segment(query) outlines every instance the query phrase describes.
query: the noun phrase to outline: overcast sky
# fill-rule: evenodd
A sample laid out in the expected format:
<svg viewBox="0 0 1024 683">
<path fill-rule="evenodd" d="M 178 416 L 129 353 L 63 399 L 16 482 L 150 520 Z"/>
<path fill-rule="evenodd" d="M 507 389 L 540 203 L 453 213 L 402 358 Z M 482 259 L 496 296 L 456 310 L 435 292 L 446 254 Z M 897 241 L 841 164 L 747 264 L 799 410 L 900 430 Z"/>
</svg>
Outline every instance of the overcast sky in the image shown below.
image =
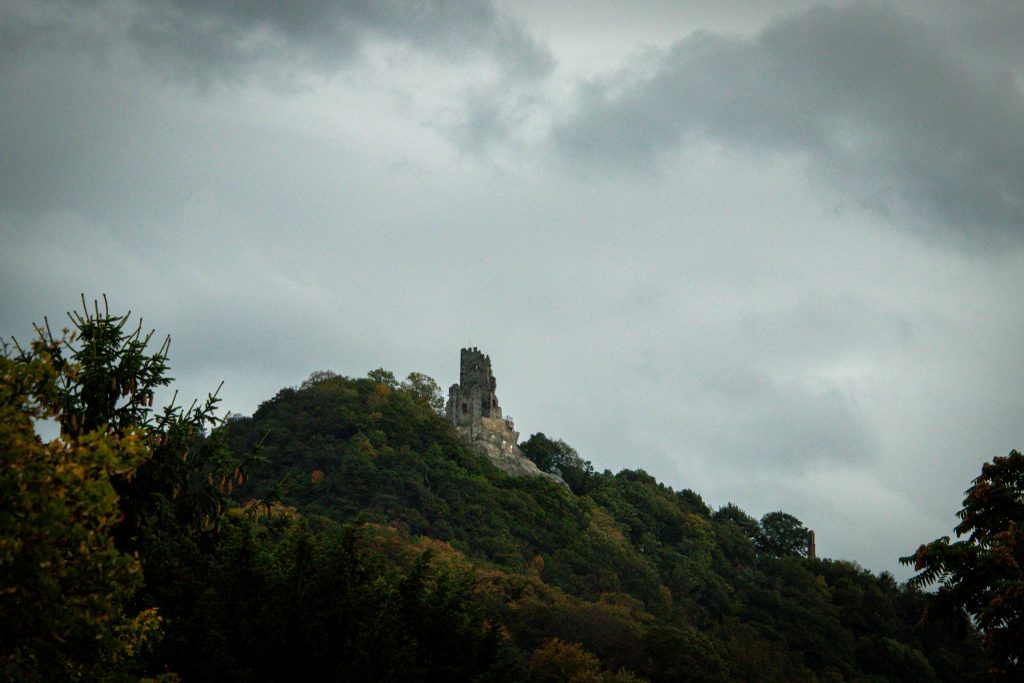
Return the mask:
<svg viewBox="0 0 1024 683">
<path fill-rule="evenodd" d="M 1024 3 L 939 0 L 894 3 L 710 0 L 547 2 L 308 0 L 300 3 L 106 0 L 71 2 L 4 0 L 0 5 L 0 332 L 28 338 L 32 321 L 60 320 L 82 293 L 143 316 L 145 326 L 172 336 L 172 370 L 183 395 L 203 395 L 223 380 L 224 407 L 242 415 L 319 368 L 359 377 L 374 367 L 426 372 L 445 388 L 457 380 L 460 347 L 475 345 L 491 355 L 502 404 L 524 436 L 539 431 L 565 440 L 600 469 L 643 468 L 674 488 L 693 488 L 714 508 L 733 500 L 754 517 L 782 508 L 816 530 L 819 553 L 907 577 L 896 558 L 953 529 L 963 492 L 984 461 L 1024 446 L 1024 296 Z"/>
</svg>

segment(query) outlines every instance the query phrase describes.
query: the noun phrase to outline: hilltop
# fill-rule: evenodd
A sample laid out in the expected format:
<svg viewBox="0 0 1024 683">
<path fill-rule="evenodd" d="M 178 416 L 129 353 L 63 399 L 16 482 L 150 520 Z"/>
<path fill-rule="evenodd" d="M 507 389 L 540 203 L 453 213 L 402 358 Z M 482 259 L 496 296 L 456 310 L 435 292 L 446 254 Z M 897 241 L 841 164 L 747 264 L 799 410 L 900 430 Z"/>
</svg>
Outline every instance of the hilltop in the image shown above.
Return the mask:
<svg viewBox="0 0 1024 683">
<path fill-rule="evenodd" d="M 168 338 L 153 353 L 139 326 L 83 300 L 83 311 L 70 316 L 77 334 L 55 338 L 46 326 L 31 347 L 3 347 L 0 491 L 0 678 L 15 681 L 293 681 L 662 681 L 947 682 L 971 680 L 986 668 L 973 627 L 961 615 L 958 632 L 919 620 L 930 596 L 848 562 L 808 557 L 808 529 L 781 510 L 755 520 L 732 504 L 713 511 L 695 491 L 668 487 L 640 469 L 599 472 L 567 443 L 538 433 L 521 442 L 497 403 L 493 374 L 477 352 L 464 355 L 470 371 L 450 391 L 446 410 L 435 381 L 415 372 L 402 383 L 383 368 L 356 379 L 321 371 L 263 402 L 252 416 L 220 420 L 216 399 L 152 410 L 154 390 L 168 385 Z M 45 443 L 36 430 L 43 419 L 59 424 L 60 436 Z"/>
<path fill-rule="evenodd" d="M 503 624 L 509 647 L 526 655 L 555 637 L 597 656 L 606 671 L 626 670 L 653 680 L 964 681 L 980 670 L 977 643 L 918 623 L 925 597 L 884 574 L 875 576 L 852 562 L 806 558 L 806 530 L 798 520 L 780 511 L 757 521 L 732 504 L 712 511 L 694 490 L 673 490 L 639 469 L 597 472 L 567 444 L 536 433 L 521 445 L 522 453 L 547 469 L 558 471 L 572 489 L 544 477 L 509 476 L 471 446 L 463 434 L 421 395 L 393 381 L 318 373 L 299 388 L 286 388 L 260 406 L 252 417 L 232 420 L 225 430 L 230 447 L 239 453 L 258 446 L 267 461 L 235 495 L 241 502 L 274 488 L 281 502 L 304 515 L 318 515 L 343 524 L 366 523 L 414 546 L 429 543 L 469 572 L 485 613 Z"/>
</svg>

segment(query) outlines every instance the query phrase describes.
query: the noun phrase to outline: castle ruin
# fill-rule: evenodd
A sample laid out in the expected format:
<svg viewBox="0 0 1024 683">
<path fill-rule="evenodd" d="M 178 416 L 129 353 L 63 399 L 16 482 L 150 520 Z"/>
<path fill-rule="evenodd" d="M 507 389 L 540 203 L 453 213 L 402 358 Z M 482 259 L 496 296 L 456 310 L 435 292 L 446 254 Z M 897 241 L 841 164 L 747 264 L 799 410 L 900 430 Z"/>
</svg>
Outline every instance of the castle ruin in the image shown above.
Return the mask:
<svg viewBox="0 0 1024 683">
<path fill-rule="evenodd" d="M 475 451 L 485 456 L 500 469 L 513 476 L 544 476 L 565 485 L 559 476 L 541 471 L 534 463 L 523 455 L 518 446 L 519 433 L 515 431 L 512 419 L 503 415 L 495 392 L 497 382 L 492 372 L 490 358 L 475 347 L 462 349 L 460 356 L 460 382 L 450 387 L 446 413 L 449 420 Z"/>
<path fill-rule="evenodd" d="M 514 434 L 513 440 L 517 440 L 518 434 L 514 432 L 511 418 L 504 418 L 495 393 L 496 381 L 492 373 L 490 358 L 475 348 L 462 348 L 460 359 L 460 382 L 450 387 L 447 408 L 447 415 L 450 421 L 472 441 L 485 431 Z"/>
</svg>

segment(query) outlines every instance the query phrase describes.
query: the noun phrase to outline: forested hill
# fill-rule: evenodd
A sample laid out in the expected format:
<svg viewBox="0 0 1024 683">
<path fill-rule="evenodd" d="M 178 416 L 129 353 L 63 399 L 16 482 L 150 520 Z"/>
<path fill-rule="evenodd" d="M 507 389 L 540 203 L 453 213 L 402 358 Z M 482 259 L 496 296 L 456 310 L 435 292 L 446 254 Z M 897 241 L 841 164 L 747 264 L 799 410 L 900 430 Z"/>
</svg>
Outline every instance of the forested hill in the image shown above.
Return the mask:
<svg viewBox="0 0 1024 683">
<path fill-rule="evenodd" d="M 433 549 L 419 561 L 460 582 L 468 607 L 497 629 L 504 672 L 550 680 L 630 680 L 634 675 L 654 681 L 967 681 L 984 668 L 975 639 L 919 623 L 926 597 L 883 574 L 877 577 L 852 562 L 804 558 L 806 531 L 796 518 L 776 512 L 758 521 L 731 505 L 712 511 L 693 490 L 674 491 L 639 469 L 598 473 L 568 445 L 538 433 L 522 444 L 523 452 L 545 470 L 558 469 L 572 491 L 544 478 L 510 478 L 471 450 L 436 410 L 436 398 L 378 371 L 372 378 L 352 379 L 320 372 L 298 388 L 283 389 L 249 417 L 231 419 L 221 432 L 237 455 L 256 449 L 265 460 L 233 494 L 240 505 L 276 501 L 311 522 L 323 518 L 340 522 L 393 560 Z"/>
</svg>

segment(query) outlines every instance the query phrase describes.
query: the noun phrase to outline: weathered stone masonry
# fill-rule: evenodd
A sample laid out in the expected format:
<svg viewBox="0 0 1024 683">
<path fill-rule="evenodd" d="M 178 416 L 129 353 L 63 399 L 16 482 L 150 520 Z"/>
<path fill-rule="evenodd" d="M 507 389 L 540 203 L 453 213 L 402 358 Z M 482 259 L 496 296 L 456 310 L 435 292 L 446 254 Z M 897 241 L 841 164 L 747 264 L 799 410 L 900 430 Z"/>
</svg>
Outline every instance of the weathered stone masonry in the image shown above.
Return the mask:
<svg viewBox="0 0 1024 683">
<path fill-rule="evenodd" d="M 490 358 L 475 348 L 463 348 L 460 354 L 460 383 L 450 386 L 447 414 L 452 423 L 462 431 L 466 430 L 467 439 L 472 440 L 486 428 L 493 431 L 512 431 L 512 421 L 504 419 L 495 393 L 496 381 L 492 373 Z M 499 421 L 509 428 L 504 430 Z"/>
<path fill-rule="evenodd" d="M 461 349 L 460 358 L 460 383 L 451 385 L 446 410 L 448 418 L 456 428 L 475 450 L 485 456 L 506 473 L 515 476 L 544 476 L 565 485 L 560 477 L 542 471 L 530 460 L 524 456 L 518 447 L 518 434 L 511 419 L 503 416 L 495 391 L 497 382 L 492 373 L 490 358 L 474 347 Z"/>
</svg>

